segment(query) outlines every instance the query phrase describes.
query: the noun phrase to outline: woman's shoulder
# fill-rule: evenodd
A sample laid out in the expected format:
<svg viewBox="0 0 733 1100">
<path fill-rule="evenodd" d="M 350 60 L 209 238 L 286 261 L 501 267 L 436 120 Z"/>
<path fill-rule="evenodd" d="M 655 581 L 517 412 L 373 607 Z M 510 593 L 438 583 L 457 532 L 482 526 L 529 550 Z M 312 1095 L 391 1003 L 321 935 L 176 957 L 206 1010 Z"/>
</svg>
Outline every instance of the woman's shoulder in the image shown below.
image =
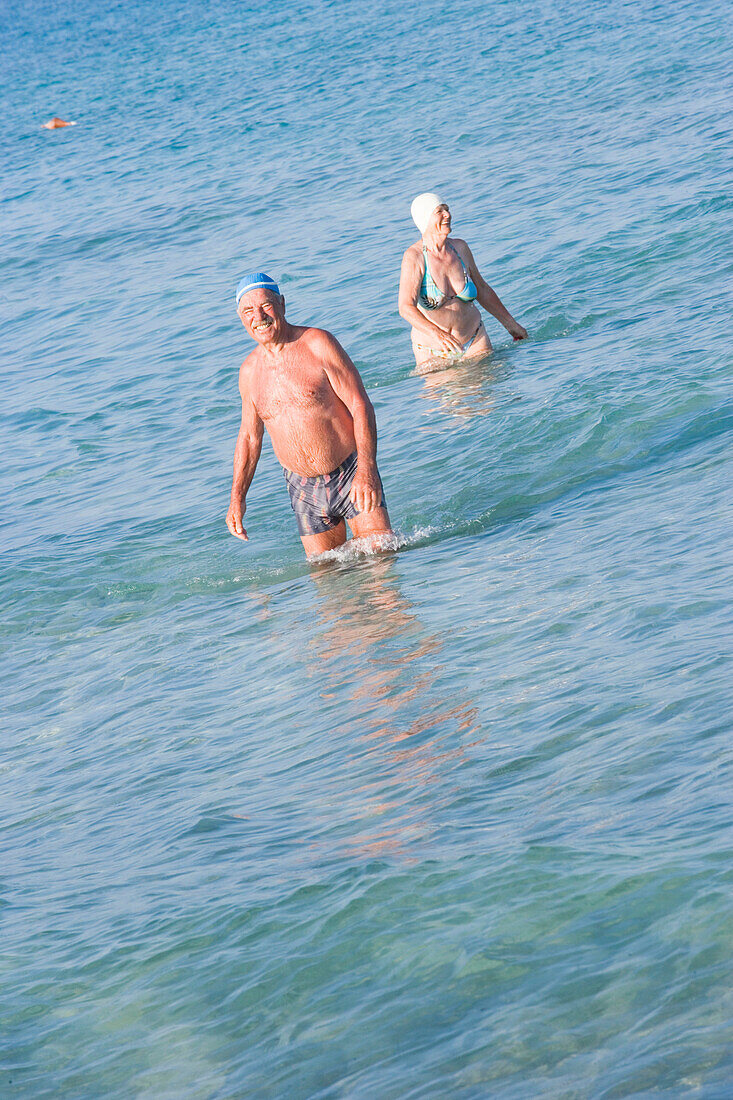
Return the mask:
<svg viewBox="0 0 733 1100">
<path fill-rule="evenodd" d="M 466 241 L 458 237 L 450 236 L 450 241 L 454 248 L 464 256 L 470 255 L 470 250 Z"/>
<path fill-rule="evenodd" d="M 403 263 L 409 263 L 422 262 L 422 239 L 419 239 L 406 249 L 403 256 Z"/>
</svg>

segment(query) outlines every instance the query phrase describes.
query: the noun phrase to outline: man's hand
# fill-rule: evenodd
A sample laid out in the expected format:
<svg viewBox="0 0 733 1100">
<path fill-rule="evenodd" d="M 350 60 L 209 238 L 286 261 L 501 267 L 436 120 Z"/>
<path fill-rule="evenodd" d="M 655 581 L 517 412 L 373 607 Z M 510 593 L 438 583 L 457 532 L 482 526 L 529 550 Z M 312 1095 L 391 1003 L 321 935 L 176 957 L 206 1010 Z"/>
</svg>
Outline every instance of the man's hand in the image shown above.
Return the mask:
<svg viewBox="0 0 733 1100">
<path fill-rule="evenodd" d="M 248 541 L 246 530 L 243 526 L 242 519 L 243 514 L 246 508 L 241 501 L 232 498 L 225 522 L 231 534 L 236 537 L 244 541 Z"/>
<path fill-rule="evenodd" d="M 527 330 L 513 319 L 507 327 L 508 332 L 510 333 L 515 341 L 526 339 L 528 336 Z"/>
<path fill-rule="evenodd" d="M 350 499 L 359 512 L 369 512 L 381 506 L 382 493 L 379 478 L 376 467 L 362 469 L 357 464 L 357 470 L 354 476 L 350 493 Z"/>
</svg>

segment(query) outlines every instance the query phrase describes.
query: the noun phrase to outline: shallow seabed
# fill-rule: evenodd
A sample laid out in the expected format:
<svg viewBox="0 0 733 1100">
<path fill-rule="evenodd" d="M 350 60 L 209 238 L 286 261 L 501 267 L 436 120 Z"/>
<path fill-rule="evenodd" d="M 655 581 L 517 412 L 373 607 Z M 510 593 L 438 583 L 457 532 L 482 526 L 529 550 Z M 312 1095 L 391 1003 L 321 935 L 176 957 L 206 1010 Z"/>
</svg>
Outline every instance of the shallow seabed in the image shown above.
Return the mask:
<svg viewBox="0 0 733 1100">
<path fill-rule="evenodd" d="M 731 129 L 726 69 L 731 25 L 708 3 L 468 4 L 326 3 L 181 6 L 72 2 L 52 11 L 20 2 L 0 37 L 4 111 L 0 323 L 4 358 L 0 487 L 3 713 L 0 903 L 0 1095 L 16 1098 L 514 1098 L 729 1097 L 733 1089 L 731 749 L 732 671 Z M 401 547 L 380 558 L 350 548 L 313 567 L 304 562 L 280 471 L 267 444 L 249 500 L 247 546 L 229 537 L 224 526 L 237 421 L 237 367 L 249 345 L 232 307 L 238 274 L 260 266 L 281 279 L 291 319 L 330 327 L 355 358 L 378 410 L 381 474 Z M 443 191 L 486 276 L 532 337 L 518 346 L 490 319 L 493 358 L 416 375 L 395 300 L 400 256 L 414 237 L 408 203 L 425 188 Z M 78 124 L 49 134 L 39 124 L 55 113 Z"/>
</svg>

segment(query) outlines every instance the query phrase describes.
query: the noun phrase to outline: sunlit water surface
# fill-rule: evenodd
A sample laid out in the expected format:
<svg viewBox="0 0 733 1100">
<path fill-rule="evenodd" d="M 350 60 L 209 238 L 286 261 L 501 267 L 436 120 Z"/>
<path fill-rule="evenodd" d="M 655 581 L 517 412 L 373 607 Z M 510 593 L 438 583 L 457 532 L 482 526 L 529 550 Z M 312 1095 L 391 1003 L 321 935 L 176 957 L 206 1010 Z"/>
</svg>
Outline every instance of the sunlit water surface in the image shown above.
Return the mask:
<svg viewBox="0 0 733 1100">
<path fill-rule="evenodd" d="M 26 1 L 4 12 L 0 326 L 4 351 L 0 507 L 3 683 L 0 1094 L 14 1097 L 299 1098 L 731 1096 L 731 850 L 731 287 L 730 22 L 706 2 L 607 4 L 332 3 L 94 4 L 73 1 L 52 13 Z M 378 411 L 381 469 L 400 549 L 379 559 L 350 547 L 315 567 L 305 564 L 280 471 L 267 444 L 248 502 L 249 545 L 231 539 L 224 528 L 237 417 L 237 367 L 249 345 L 232 307 L 238 274 L 259 266 L 281 279 L 291 319 L 331 328 L 357 361 Z M 532 335 L 518 346 L 489 318 L 494 357 L 417 376 L 395 298 L 401 253 L 415 237 L 408 202 L 425 188 L 441 189 L 488 279 Z M 54 113 L 78 124 L 49 134 L 39 124 Z"/>
</svg>

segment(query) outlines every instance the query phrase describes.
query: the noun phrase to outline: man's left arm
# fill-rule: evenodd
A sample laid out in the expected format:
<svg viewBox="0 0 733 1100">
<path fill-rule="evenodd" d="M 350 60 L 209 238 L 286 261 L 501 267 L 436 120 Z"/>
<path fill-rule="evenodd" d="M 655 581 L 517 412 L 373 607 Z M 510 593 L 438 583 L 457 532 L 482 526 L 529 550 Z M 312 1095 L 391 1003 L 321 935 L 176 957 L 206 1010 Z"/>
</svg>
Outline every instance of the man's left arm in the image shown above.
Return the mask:
<svg viewBox="0 0 733 1100">
<path fill-rule="evenodd" d="M 324 367 L 332 389 L 352 415 L 357 454 L 357 469 L 349 496 L 359 512 L 370 512 L 380 506 L 382 497 L 381 485 L 376 462 L 377 442 L 377 430 L 375 413 L 358 371 L 349 357 L 335 338 L 330 333 L 322 332 L 318 336 L 323 342 L 323 353 Z"/>
<path fill-rule="evenodd" d="M 462 242 L 469 261 L 468 266 L 470 274 L 477 288 L 477 299 L 479 304 L 502 324 L 512 336 L 515 341 L 525 339 L 528 334 L 525 328 L 517 322 L 503 304 L 496 293 L 484 279 L 478 269 L 477 265 L 469 247 L 466 243 Z"/>
</svg>

